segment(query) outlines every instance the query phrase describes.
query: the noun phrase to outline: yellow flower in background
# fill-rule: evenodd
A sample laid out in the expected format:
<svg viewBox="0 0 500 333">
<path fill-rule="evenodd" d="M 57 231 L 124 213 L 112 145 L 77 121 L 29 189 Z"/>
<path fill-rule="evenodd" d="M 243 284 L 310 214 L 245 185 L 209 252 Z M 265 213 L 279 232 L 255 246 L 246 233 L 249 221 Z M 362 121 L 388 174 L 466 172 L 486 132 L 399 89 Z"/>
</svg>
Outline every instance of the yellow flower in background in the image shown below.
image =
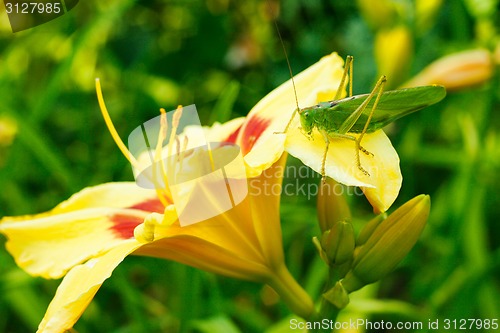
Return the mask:
<svg viewBox="0 0 500 333">
<path fill-rule="evenodd" d="M 406 77 L 405 76 L 409 70 L 413 54 L 413 42 L 410 30 L 404 25 L 397 25 L 399 26 L 383 29 L 381 29 L 376 33 L 374 45 L 374 52 L 379 76 L 386 75 L 388 79 L 385 89 L 389 90 L 394 87 L 398 86 Z"/>
<path fill-rule="evenodd" d="M 357 7 L 363 16 L 364 20 L 369 24 L 372 29 L 377 29 L 392 24 L 397 17 L 398 9 L 398 3 L 394 1 L 388 0 L 373 1 L 367 0 L 356 0 Z"/>
<path fill-rule="evenodd" d="M 433 84 L 443 85 L 448 90 L 458 90 L 481 84 L 489 80 L 493 74 L 495 66 L 494 58 L 492 53 L 485 49 L 473 49 L 451 54 L 443 57 L 435 61 L 422 70 L 420 73 L 404 84 L 403 87 L 409 87 Z"/>
<path fill-rule="evenodd" d="M 5 157 L 7 153 L 8 148 L 12 143 L 18 131 L 17 124 L 14 120 L 9 117 L 4 116 L 0 114 L 0 167 L 3 165 Z"/>
<path fill-rule="evenodd" d="M 9 146 L 12 142 L 17 132 L 17 125 L 15 121 L 8 117 L 2 116 L 0 116 L 0 147 L 5 146 Z"/>
<path fill-rule="evenodd" d="M 443 0 L 415 0 L 415 23 L 416 27 L 415 32 L 423 36 L 436 22 L 436 17 L 438 14 L 439 10 L 443 4 Z"/>
</svg>

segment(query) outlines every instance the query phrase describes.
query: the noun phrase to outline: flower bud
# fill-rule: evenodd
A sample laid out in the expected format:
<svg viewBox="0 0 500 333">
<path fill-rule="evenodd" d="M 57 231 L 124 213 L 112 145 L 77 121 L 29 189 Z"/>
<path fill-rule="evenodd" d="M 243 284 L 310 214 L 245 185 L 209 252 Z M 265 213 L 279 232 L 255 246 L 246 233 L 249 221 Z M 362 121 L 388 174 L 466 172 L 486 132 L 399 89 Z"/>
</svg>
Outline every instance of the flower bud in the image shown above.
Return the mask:
<svg viewBox="0 0 500 333">
<path fill-rule="evenodd" d="M 3 115 L 0 115 L 0 167 L 3 166 L 4 162 L 6 158 L 8 148 L 12 143 L 18 131 L 17 124 L 14 120 L 8 117 L 4 117 Z"/>
<path fill-rule="evenodd" d="M 350 209 L 344 196 L 340 190 L 338 193 L 338 189 L 343 187 L 330 177 L 327 177 L 325 182 L 320 182 L 320 190 L 317 199 L 317 211 L 320 228 L 323 233 L 333 227 L 334 224 L 340 221 L 351 220 L 351 214 Z"/>
<path fill-rule="evenodd" d="M 356 0 L 358 8 L 362 15 L 365 21 L 369 24 L 372 29 L 377 29 L 389 25 L 393 24 L 393 23 L 397 17 L 397 7 L 394 1 L 388 0 L 381 0 L 377 1 L 367 0 Z"/>
<path fill-rule="evenodd" d="M 369 221 L 363 228 L 359 234 L 356 240 L 356 246 L 359 247 L 364 244 L 365 244 L 368 239 L 373 233 L 382 221 L 386 219 L 387 217 L 387 213 L 383 213 L 376 216 Z"/>
<path fill-rule="evenodd" d="M 427 195 L 419 195 L 406 203 L 395 211 L 386 219 L 379 224 L 364 244 L 356 248 L 354 254 L 354 260 L 350 270 L 342 281 L 345 289 L 349 292 L 359 289 L 365 285 L 372 283 L 380 279 L 394 269 L 399 262 L 404 258 L 413 247 L 425 226 L 430 210 L 430 197 Z"/>
<path fill-rule="evenodd" d="M 408 28 L 402 24 L 393 28 L 380 30 L 376 35 L 374 47 L 375 57 L 378 69 L 379 76 L 384 75 L 391 79 L 387 83 L 387 88 L 395 87 L 405 80 L 409 69 L 413 52 L 413 42 L 411 34 Z"/>
<path fill-rule="evenodd" d="M 433 84 L 443 85 L 449 90 L 457 90 L 480 84 L 486 82 L 492 77 L 494 69 L 494 63 L 492 54 L 487 49 L 474 49 L 460 52 L 443 57 L 435 61 L 424 69 L 412 79 L 404 84 L 403 87 L 408 87 L 421 86 Z"/>
<path fill-rule="evenodd" d="M 314 237 L 313 242 L 324 262 L 330 266 L 337 266 L 339 277 L 344 277 L 351 266 L 355 245 L 355 237 L 354 230 L 351 224 L 344 221 L 339 221 L 331 229 L 324 232 L 321 237 L 321 241 Z"/>
<path fill-rule="evenodd" d="M 355 237 L 354 230 L 351 224 L 347 222 L 341 221 L 334 225 L 331 229 L 324 232 L 321 238 L 321 245 L 327 256 L 330 263 L 337 265 L 343 264 L 352 258 L 355 246 Z"/>
<path fill-rule="evenodd" d="M 3 146 L 7 146 L 11 145 L 14 138 L 18 131 L 17 124 L 13 119 L 0 115 L 0 147 Z"/>
<path fill-rule="evenodd" d="M 415 23 L 416 27 L 415 32 L 420 35 L 423 35 L 437 22 L 436 17 L 439 11 L 443 4 L 443 0 L 415 0 Z"/>
</svg>

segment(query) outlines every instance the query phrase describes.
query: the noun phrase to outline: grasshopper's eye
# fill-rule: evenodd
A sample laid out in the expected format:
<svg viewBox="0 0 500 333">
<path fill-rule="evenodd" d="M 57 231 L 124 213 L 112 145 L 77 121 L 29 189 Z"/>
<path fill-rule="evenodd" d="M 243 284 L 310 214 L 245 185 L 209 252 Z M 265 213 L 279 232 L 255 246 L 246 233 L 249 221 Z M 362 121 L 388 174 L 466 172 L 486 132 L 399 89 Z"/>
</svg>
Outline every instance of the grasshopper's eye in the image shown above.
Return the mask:
<svg viewBox="0 0 500 333">
<path fill-rule="evenodd" d="M 303 118 L 308 118 L 309 116 L 309 112 L 307 111 L 305 111 L 303 115 L 305 117 Z"/>
</svg>

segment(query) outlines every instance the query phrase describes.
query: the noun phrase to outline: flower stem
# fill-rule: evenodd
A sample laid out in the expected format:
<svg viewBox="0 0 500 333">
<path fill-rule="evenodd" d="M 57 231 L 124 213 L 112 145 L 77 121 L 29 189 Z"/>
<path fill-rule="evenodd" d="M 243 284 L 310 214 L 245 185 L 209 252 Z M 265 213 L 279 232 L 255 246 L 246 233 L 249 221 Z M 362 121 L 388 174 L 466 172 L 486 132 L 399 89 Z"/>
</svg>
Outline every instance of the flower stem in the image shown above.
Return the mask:
<svg viewBox="0 0 500 333">
<path fill-rule="evenodd" d="M 323 322 L 323 320 L 328 320 L 331 325 L 324 325 L 328 327 L 323 327 L 323 325 L 319 325 L 319 328 L 314 328 L 309 331 L 312 333 L 331 333 L 335 323 L 338 315 L 341 309 L 337 307 L 325 298 L 326 297 L 321 296 L 321 302 L 319 312 L 314 319 L 315 322 Z M 329 277 L 324 290 L 327 291 L 331 289 L 339 279 L 336 270 L 331 266 L 329 272 Z"/>
<path fill-rule="evenodd" d="M 292 312 L 306 320 L 311 320 L 316 315 L 315 313 L 314 304 L 312 300 L 305 290 L 300 286 L 290 273 L 285 265 L 283 264 L 274 271 L 274 272 L 266 283 L 273 288 L 287 305 Z"/>
</svg>

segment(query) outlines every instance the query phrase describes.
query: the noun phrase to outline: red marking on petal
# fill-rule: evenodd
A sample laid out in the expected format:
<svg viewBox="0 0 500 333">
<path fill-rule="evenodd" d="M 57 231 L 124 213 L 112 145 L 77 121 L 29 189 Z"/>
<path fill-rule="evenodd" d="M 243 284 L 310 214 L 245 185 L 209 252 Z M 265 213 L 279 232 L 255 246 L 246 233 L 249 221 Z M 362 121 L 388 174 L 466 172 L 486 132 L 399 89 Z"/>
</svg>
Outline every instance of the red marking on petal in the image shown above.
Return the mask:
<svg viewBox="0 0 500 333">
<path fill-rule="evenodd" d="M 142 218 L 135 216 L 128 215 L 122 214 L 115 214 L 110 217 L 110 219 L 113 223 L 111 230 L 119 237 L 125 239 L 134 238 L 134 231 L 135 227 L 143 222 Z"/>
<path fill-rule="evenodd" d="M 224 140 L 222 141 L 225 143 L 236 143 L 236 140 L 240 131 L 241 127 L 242 126 L 240 126 Z"/>
<path fill-rule="evenodd" d="M 253 147 L 255 143 L 261 135 L 268 127 L 271 121 L 270 119 L 265 119 L 254 116 L 248 120 L 244 129 L 244 132 L 242 133 L 241 148 L 243 155 L 246 155 Z"/>
<path fill-rule="evenodd" d="M 159 199 L 152 199 L 145 201 L 129 207 L 127 208 L 142 210 L 142 211 L 153 212 L 163 214 L 164 212 L 165 207 L 164 206 Z"/>
</svg>

